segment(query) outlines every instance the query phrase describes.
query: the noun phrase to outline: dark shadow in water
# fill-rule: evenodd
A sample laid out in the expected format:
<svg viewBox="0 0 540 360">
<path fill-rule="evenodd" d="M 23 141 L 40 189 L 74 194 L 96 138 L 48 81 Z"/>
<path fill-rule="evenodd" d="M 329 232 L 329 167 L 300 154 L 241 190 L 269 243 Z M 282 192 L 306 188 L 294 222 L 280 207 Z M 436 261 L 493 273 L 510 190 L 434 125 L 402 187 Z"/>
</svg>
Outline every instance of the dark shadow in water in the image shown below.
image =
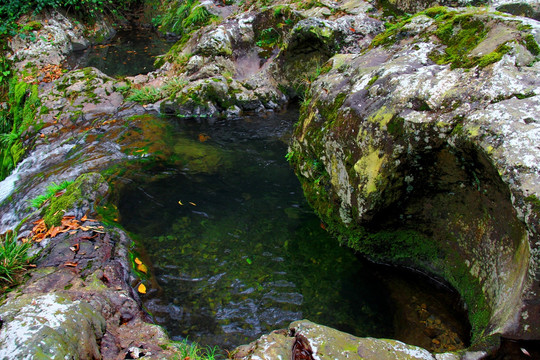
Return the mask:
<svg viewBox="0 0 540 360">
<path fill-rule="evenodd" d="M 155 70 L 154 63 L 157 56 L 164 54 L 169 50 L 173 43 L 160 36 L 157 32 L 136 29 L 128 31 L 119 31 L 110 43 L 93 46 L 83 51 L 74 52 L 67 60 L 65 66 L 70 69 L 77 69 L 87 67 L 95 67 L 110 76 L 134 76 L 140 74 L 146 74 L 151 71 Z"/>
<path fill-rule="evenodd" d="M 467 342 L 467 320 L 447 304 L 456 301 L 455 294 L 435 288 L 427 278 L 412 274 L 407 276 L 404 270 L 375 265 L 359 258 L 328 235 L 304 199 L 300 185 L 285 158 L 286 150 L 285 141 L 298 114 L 253 117 L 224 121 L 173 120 L 174 139 L 170 145 L 176 150 L 168 165 L 155 168 L 143 179 L 135 180 L 121 190 L 119 205 L 123 226 L 137 237 L 149 260 L 157 280 L 144 299 L 146 306 L 159 324 L 163 325 L 174 339 L 188 338 L 203 344 L 231 348 L 251 341 L 263 334 L 287 326 L 290 322 L 304 318 L 360 336 L 387 337 L 398 338 L 403 331 L 403 321 L 434 322 L 429 331 L 420 325 L 416 329 L 424 344 L 451 332 L 459 341 Z M 404 310 L 413 314 L 401 314 Z"/>
</svg>

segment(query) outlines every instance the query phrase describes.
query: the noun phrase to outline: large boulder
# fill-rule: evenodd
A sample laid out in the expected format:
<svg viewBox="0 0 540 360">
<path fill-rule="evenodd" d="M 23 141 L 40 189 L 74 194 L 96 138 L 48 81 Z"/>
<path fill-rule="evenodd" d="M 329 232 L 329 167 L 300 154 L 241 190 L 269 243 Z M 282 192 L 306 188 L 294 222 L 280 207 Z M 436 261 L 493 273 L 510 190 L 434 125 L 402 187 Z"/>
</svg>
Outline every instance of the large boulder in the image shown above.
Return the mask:
<svg viewBox="0 0 540 360">
<path fill-rule="evenodd" d="M 414 266 L 443 276 L 459 290 L 467 304 L 473 329 L 473 343 L 478 344 L 489 335 L 503 334 L 506 338 L 540 339 L 540 309 L 536 299 L 539 288 L 539 232 L 540 156 L 537 147 L 540 131 L 538 112 L 540 108 L 539 56 L 540 25 L 535 21 L 501 15 L 477 8 L 452 10 L 440 7 L 427 10 L 398 24 L 376 38 L 368 52 L 358 55 L 337 54 L 330 60 L 331 68 L 312 83 L 309 102 L 302 110 L 289 154 L 308 200 L 331 231 L 345 243 L 375 259 Z"/>
</svg>

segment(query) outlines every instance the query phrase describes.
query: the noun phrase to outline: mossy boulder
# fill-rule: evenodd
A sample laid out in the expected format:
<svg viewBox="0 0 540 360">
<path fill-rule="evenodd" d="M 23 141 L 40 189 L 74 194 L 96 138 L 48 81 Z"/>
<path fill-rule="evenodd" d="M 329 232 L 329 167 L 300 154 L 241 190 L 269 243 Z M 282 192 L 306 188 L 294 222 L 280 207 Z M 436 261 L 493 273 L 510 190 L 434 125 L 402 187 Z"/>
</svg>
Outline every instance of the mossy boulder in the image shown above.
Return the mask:
<svg viewBox="0 0 540 360">
<path fill-rule="evenodd" d="M 540 26 L 526 19 L 502 16 L 482 8 L 453 10 L 441 7 L 431 9 L 405 20 L 376 37 L 369 51 L 362 54 L 339 54 L 330 59 L 331 68 L 313 82 L 290 148 L 289 157 L 298 175 L 308 200 L 331 231 L 345 243 L 374 259 L 413 266 L 443 276 L 459 290 L 467 304 L 475 343 L 494 334 L 531 339 L 540 339 L 538 309 L 534 299 L 538 286 L 538 215 L 526 199 L 540 192 L 538 173 L 540 159 L 533 145 L 539 141 L 537 115 L 540 104 L 537 61 L 525 63 L 523 59 L 537 59 L 534 53 Z M 484 56 L 499 53 L 489 62 Z M 527 38 L 535 41 L 531 46 L 524 45 Z"/>
<path fill-rule="evenodd" d="M 288 359 L 296 356 L 309 354 L 311 359 L 331 360 L 360 359 L 369 360 L 435 360 L 435 356 L 425 349 L 394 340 L 367 338 L 361 338 L 321 325 L 306 320 L 292 322 L 288 329 L 278 330 L 264 336 L 248 345 L 241 346 L 235 350 L 234 358 L 243 360 L 258 359 Z M 437 354 L 437 359 L 456 360 L 460 358 L 456 353 Z"/>
<path fill-rule="evenodd" d="M 53 293 L 40 295 L 32 294 L 24 294 L 16 298 L 0 307 L 0 315 L 4 323 L 0 331 L 0 355 L 3 359 L 44 358 L 56 359 L 63 358 L 72 358 L 85 359 L 100 358 L 100 343 L 105 331 L 105 321 L 100 313 L 96 312 L 88 303 L 81 301 L 74 301 Z"/>
</svg>

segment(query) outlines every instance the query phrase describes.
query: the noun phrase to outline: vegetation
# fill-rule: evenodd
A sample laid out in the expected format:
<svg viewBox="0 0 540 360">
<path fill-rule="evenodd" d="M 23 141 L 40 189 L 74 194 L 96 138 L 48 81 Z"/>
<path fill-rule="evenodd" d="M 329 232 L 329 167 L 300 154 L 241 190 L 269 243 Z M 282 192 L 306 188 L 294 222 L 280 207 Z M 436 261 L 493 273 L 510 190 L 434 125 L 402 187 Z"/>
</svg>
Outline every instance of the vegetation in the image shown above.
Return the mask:
<svg viewBox="0 0 540 360">
<path fill-rule="evenodd" d="M 30 242 L 23 243 L 16 240 L 18 235 L 16 231 L 8 231 L 0 236 L 0 282 L 4 285 L 12 285 L 16 280 L 16 275 L 25 269 L 30 259 L 27 253 L 31 245 Z"/>
<path fill-rule="evenodd" d="M 54 181 L 48 186 L 45 193 L 29 201 L 33 208 L 39 209 L 45 202 L 49 200 L 63 190 L 64 190 L 74 181 L 65 181 L 57 185 Z"/>
<path fill-rule="evenodd" d="M 0 181 L 7 177 L 21 159 L 25 152 L 21 137 L 24 132 L 32 125 L 35 125 L 35 115 L 40 104 L 37 85 L 24 82 L 19 82 L 16 78 L 12 78 L 9 82 L 9 88 L 7 96 L 7 108 L 0 109 L 0 142 L 1 146 L 0 153 Z"/>
<path fill-rule="evenodd" d="M 206 25 L 217 18 L 217 17 L 209 13 L 205 7 L 200 5 L 199 1 L 195 0 L 182 0 L 177 2 L 169 2 L 164 6 L 168 6 L 163 15 L 153 19 L 153 23 L 158 26 L 162 32 L 172 32 L 180 36 L 184 36 L 201 27 Z"/>
<path fill-rule="evenodd" d="M 214 360 L 217 356 L 216 352 L 218 347 L 213 347 L 201 348 L 198 344 L 194 343 L 189 343 L 186 339 L 181 342 L 175 343 L 173 344 L 178 350 L 180 354 L 179 360 L 189 359 L 192 360 Z"/>
<path fill-rule="evenodd" d="M 170 79 L 161 87 L 145 87 L 138 89 L 131 89 L 127 98 L 128 101 L 134 101 L 143 104 L 151 103 L 156 102 L 162 99 L 167 98 L 174 95 L 182 90 L 186 86 L 187 82 L 186 80 L 182 78 L 175 77 Z"/>
</svg>

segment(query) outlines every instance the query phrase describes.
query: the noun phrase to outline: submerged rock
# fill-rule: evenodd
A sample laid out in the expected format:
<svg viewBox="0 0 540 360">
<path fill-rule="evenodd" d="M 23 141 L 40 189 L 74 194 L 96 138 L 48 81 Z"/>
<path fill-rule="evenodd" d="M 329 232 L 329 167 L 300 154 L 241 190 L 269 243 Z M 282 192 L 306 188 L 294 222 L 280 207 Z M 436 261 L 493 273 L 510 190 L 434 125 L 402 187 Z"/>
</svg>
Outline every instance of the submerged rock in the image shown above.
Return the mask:
<svg viewBox="0 0 540 360">
<path fill-rule="evenodd" d="M 538 198 L 540 191 L 538 143 L 540 131 L 536 117 L 540 109 L 538 47 L 540 26 L 534 21 L 491 13 L 483 9 L 452 10 L 444 8 L 434 8 L 404 21 L 375 38 L 371 49 L 360 55 L 336 55 L 330 60 L 332 68 L 313 82 L 308 105 L 304 107 L 289 153 L 308 200 L 328 226 L 343 242 L 375 259 L 416 266 L 443 276 L 459 290 L 467 303 L 475 342 L 490 334 L 529 339 L 540 339 L 538 309 L 535 299 L 538 289 Z"/>
</svg>

